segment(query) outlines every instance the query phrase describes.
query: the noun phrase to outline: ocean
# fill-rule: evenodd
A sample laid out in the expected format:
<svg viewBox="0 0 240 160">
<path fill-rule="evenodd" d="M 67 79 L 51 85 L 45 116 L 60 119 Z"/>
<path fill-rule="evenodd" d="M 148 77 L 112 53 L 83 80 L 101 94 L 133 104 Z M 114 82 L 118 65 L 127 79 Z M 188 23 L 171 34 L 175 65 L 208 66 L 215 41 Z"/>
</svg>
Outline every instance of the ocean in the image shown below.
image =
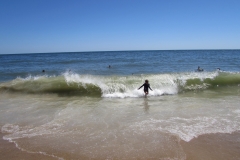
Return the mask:
<svg viewBox="0 0 240 160">
<path fill-rule="evenodd" d="M 46 159 L 161 159 L 165 160 L 206 159 L 240 159 L 240 50 L 161 50 L 159 51 L 119 51 L 97 52 L 43 53 L 25 54 L 16 54 L 0 55 L 0 124 L 2 139 L 11 143 L 23 153 L 36 154 L 34 159 L 40 159 L 41 155 Z M 152 89 L 145 98 L 143 88 L 138 90 L 147 78 Z M 204 71 L 197 71 L 198 66 Z M 8 154 L 15 153 L 14 149 Z"/>
</svg>

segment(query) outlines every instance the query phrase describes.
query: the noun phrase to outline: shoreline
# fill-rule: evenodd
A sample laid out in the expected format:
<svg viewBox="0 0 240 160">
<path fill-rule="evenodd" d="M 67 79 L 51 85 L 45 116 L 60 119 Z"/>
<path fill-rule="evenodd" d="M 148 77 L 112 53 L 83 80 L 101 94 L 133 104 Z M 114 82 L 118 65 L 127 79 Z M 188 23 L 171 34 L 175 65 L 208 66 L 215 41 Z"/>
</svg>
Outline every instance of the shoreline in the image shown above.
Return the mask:
<svg viewBox="0 0 240 160">
<path fill-rule="evenodd" d="M 186 160 L 203 160 L 201 159 L 207 160 L 211 160 L 215 159 L 220 160 L 240 160 L 240 131 L 236 131 L 232 133 L 216 133 L 201 135 L 196 138 L 195 138 L 188 142 L 182 141 L 180 143 L 186 156 Z"/>
<path fill-rule="evenodd" d="M 209 160 L 213 159 L 224 160 L 228 159 L 229 160 L 233 160 L 240 159 L 240 131 L 236 131 L 236 132 L 230 134 L 228 133 L 220 133 L 201 135 L 199 137 L 195 138 L 188 142 L 181 140 L 180 143 L 181 146 L 185 155 L 186 155 L 186 160 L 203 160 L 201 159 Z M 45 155 L 43 155 L 39 153 L 30 153 L 23 151 L 22 151 L 15 146 L 15 144 L 3 139 L 4 134 L 0 132 L 0 159 L 6 159 L 11 160 L 20 159 L 29 160 L 33 159 L 42 160 L 54 160 L 58 159 L 56 156 L 56 158 Z M 76 157 L 73 154 L 72 157 Z"/>
<path fill-rule="evenodd" d="M 35 159 L 40 160 L 56 160 L 57 158 L 52 157 L 38 153 L 29 153 L 21 150 L 17 148 L 15 144 L 13 142 L 9 142 L 9 141 L 3 139 L 3 136 L 6 135 L 1 132 L 0 133 L 0 159 L 5 160 L 17 160 L 15 159 L 22 160 L 31 160 Z"/>
</svg>

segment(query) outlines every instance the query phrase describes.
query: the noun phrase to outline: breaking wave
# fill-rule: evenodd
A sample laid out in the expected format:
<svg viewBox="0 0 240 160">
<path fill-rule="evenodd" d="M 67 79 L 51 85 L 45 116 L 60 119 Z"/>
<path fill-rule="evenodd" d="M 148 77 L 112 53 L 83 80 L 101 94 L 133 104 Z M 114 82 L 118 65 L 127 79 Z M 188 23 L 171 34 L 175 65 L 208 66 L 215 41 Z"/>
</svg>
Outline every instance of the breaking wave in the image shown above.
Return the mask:
<svg viewBox="0 0 240 160">
<path fill-rule="evenodd" d="M 57 76 L 47 76 L 49 75 L 41 76 L 30 76 L 23 78 L 19 77 L 11 81 L 5 82 L 0 84 L 0 91 L 3 92 L 17 93 L 36 94 L 56 94 L 60 96 L 79 96 L 102 97 L 117 97 L 121 98 L 130 97 L 140 97 L 144 95 L 142 89 L 138 90 L 138 87 L 142 85 L 145 79 L 148 79 L 150 83 L 153 90 L 149 92 L 149 96 L 156 96 L 178 94 L 182 92 L 199 90 L 212 89 L 216 87 L 236 86 L 240 85 L 240 73 L 220 72 L 192 72 L 164 74 L 135 75 L 127 76 L 107 76 L 85 75 L 81 75 L 76 73 L 66 72 L 61 75 Z"/>
</svg>

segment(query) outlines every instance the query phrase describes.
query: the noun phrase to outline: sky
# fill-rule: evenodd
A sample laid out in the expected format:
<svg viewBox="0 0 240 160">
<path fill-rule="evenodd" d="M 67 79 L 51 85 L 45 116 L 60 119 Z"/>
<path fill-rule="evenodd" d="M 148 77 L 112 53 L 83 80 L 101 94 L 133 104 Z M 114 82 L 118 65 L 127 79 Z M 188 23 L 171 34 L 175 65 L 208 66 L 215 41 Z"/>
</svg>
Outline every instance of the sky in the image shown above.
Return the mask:
<svg viewBox="0 0 240 160">
<path fill-rule="evenodd" d="M 240 0 L 0 0 L 0 54 L 27 53 L 64 52 L 103 51 L 140 50 L 160 50 L 205 49 L 240 49 Z"/>
</svg>

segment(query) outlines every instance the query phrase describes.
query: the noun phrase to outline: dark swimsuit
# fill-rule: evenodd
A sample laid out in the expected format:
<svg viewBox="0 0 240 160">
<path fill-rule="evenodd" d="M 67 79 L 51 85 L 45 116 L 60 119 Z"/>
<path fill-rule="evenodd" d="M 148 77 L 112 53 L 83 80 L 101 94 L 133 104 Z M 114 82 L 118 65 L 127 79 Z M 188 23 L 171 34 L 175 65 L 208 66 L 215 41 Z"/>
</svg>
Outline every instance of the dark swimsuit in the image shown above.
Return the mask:
<svg viewBox="0 0 240 160">
<path fill-rule="evenodd" d="M 144 92 L 148 92 L 148 88 L 150 88 L 152 90 L 150 87 L 150 84 L 144 83 L 139 89 L 143 87 L 144 85 Z"/>
</svg>

